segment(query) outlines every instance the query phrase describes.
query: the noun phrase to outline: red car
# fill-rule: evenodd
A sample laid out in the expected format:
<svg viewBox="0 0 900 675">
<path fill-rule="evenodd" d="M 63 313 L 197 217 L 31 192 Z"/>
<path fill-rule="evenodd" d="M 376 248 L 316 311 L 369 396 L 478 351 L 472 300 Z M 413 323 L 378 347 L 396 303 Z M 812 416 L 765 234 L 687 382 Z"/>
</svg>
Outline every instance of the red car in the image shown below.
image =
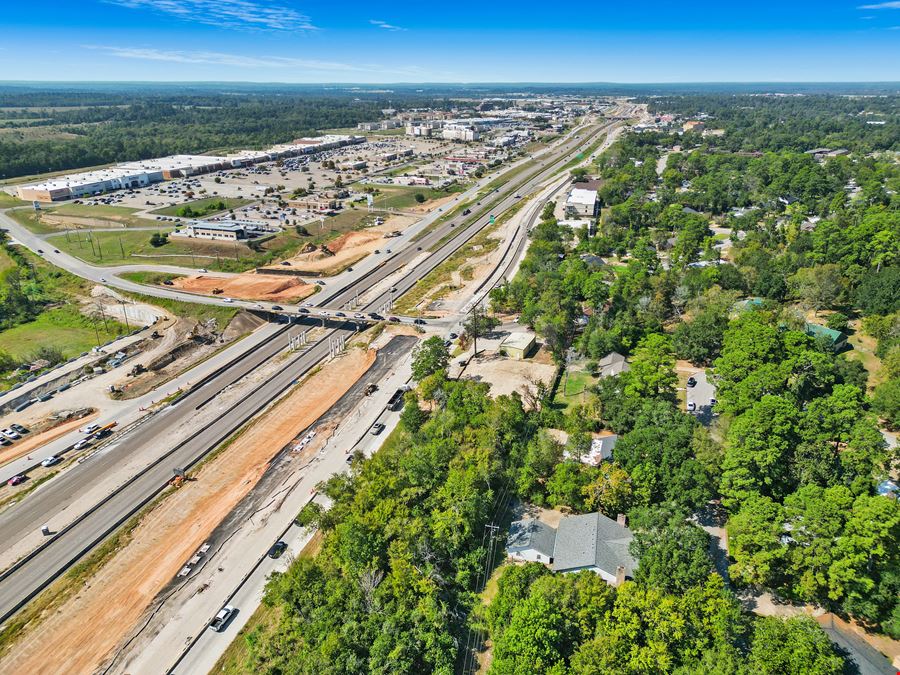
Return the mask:
<svg viewBox="0 0 900 675">
<path fill-rule="evenodd" d="M 15 486 L 25 482 L 26 478 L 25 474 L 18 474 L 8 479 L 8 485 Z"/>
</svg>

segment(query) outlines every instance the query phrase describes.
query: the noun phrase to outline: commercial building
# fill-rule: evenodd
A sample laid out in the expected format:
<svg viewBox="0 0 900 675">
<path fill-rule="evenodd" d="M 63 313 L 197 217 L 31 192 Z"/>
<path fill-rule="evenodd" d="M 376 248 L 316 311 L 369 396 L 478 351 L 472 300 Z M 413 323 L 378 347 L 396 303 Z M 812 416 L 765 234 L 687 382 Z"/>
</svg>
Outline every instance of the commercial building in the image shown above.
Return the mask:
<svg viewBox="0 0 900 675">
<path fill-rule="evenodd" d="M 247 238 L 246 228 L 243 224 L 237 223 L 220 223 L 205 221 L 191 221 L 186 227 L 176 234 L 183 237 L 206 239 L 232 241 L 242 240 Z"/>
<path fill-rule="evenodd" d="M 295 208 L 317 213 L 327 213 L 339 209 L 339 203 L 336 199 L 331 199 L 315 197 L 309 197 L 301 199 L 293 200 L 288 200 L 288 205 Z"/>
<path fill-rule="evenodd" d="M 535 335 L 522 332 L 517 332 L 509 335 L 500 343 L 500 351 L 509 357 L 518 360 L 522 360 L 528 357 L 535 346 Z"/>
<path fill-rule="evenodd" d="M 120 163 L 107 169 L 76 173 L 17 188 L 17 197 L 27 201 L 51 202 L 98 195 L 121 189 L 135 189 L 166 180 L 195 176 L 281 158 L 324 151 L 347 145 L 365 142 L 365 138 L 360 136 L 327 135 L 322 137 L 298 139 L 289 144 L 277 145 L 263 151 L 243 151 L 226 156 L 194 155 L 176 155 L 159 158 Z"/>
<path fill-rule="evenodd" d="M 593 218 L 597 216 L 599 212 L 599 204 L 596 191 L 592 190 L 577 188 L 573 188 L 570 192 L 566 200 L 565 207 L 565 213 L 568 218 L 577 218 L 582 217 Z"/>
</svg>

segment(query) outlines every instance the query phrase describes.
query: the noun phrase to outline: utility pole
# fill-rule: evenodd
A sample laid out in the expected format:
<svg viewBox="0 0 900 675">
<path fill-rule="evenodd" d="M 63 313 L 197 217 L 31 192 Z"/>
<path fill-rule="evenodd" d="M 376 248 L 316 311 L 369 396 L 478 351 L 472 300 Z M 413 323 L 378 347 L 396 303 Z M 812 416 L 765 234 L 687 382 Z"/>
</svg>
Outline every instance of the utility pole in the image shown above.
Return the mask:
<svg viewBox="0 0 900 675">
<path fill-rule="evenodd" d="M 130 332 L 130 326 L 127 315 L 127 306 L 124 300 L 120 300 L 121 305 L 122 303 L 124 317 L 126 325 L 126 327 Z"/>
</svg>

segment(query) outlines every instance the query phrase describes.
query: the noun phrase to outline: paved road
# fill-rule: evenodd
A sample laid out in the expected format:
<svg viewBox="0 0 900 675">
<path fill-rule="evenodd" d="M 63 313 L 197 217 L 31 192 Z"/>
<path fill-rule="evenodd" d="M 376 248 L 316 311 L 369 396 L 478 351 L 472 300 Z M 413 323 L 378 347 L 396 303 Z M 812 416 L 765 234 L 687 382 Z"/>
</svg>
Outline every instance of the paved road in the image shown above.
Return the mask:
<svg viewBox="0 0 900 675">
<path fill-rule="evenodd" d="M 88 514 L 48 540 L 46 544 L 0 577 L 0 613 L 4 620 L 14 611 L 148 502 L 165 486 L 176 468 L 188 469 L 209 451 L 226 439 L 300 377 L 329 355 L 329 344 L 324 340 L 314 344 L 305 352 L 287 361 L 286 365 L 263 385 L 238 402 L 216 421 L 199 429 L 185 441 L 153 462 L 149 467 L 108 497 Z M 285 346 L 274 339 L 221 376 L 225 381 L 218 381 L 202 388 L 148 421 L 139 428 L 139 437 L 150 445 L 171 425 L 173 417 L 189 415 L 212 394 L 253 369 Z M 97 457 L 64 474 L 55 482 L 52 500 L 69 499 L 81 489 L 91 474 L 107 471 L 118 453 L 100 453 Z M 7 541 L 8 532 L 41 526 L 47 505 L 44 499 L 26 499 L 21 504 L 5 513 L 0 529 L 0 535 Z M 331 334 L 353 335 L 352 328 L 335 329 Z M 129 452 L 141 451 L 129 443 Z"/>
<path fill-rule="evenodd" d="M 125 673 L 161 673 L 174 666 L 174 673 L 208 673 L 221 654 L 259 605 L 267 578 L 273 571 L 286 569 L 291 560 L 303 547 L 312 533 L 293 524 L 294 517 L 304 505 L 314 498 L 313 487 L 334 474 L 346 471 L 349 450 L 358 450 L 371 457 L 398 422 L 399 412 L 385 411 L 387 400 L 395 390 L 409 380 L 411 339 L 395 338 L 380 351 L 372 367 L 340 401 L 310 428 L 321 428 L 323 424 L 337 422 L 338 426 L 323 448 L 298 468 L 300 460 L 289 453 L 282 454 L 272 464 L 259 483 L 207 541 L 211 544 L 210 556 L 189 577 L 170 586 L 154 615 L 113 662 L 106 672 Z M 210 619 L 226 602 L 238 608 L 238 612 L 222 634 L 206 629 Z M 279 560 L 269 559 L 265 553 L 277 539 L 288 543 L 289 551 Z M 382 434 L 373 436 L 367 432 L 377 420 L 387 425 Z M 370 382 L 378 382 L 381 388 L 371 396 L 365 396 L 363 387 Z"/>
<path fill-rule="evenodd" d="M 217 422 L 199 430 L 193 437 L 154 463 L 73 525 L 53 537 L 40 549 L 0 577 L 0 616 L 4 620 L 157 494 L 165 485 L 175 467 L 188 468 L 242 425 L 297 378 L 327 356 L 330 347 L 324 338 L 301 356 L 293 358 L 284 369 L 222 416 Z M 461 216 L 442 224 L 416 243 L 424 249 L 437 243 L 448 233 L 457 232 L 449 241 L 404 274 L 396 286 L 404 292 L 488 224 L 484 215 L 477 213 L 466 218 Z M 577 134 L 554 148 L 553 156 L 562 158 L 524 172 L 496 191 L 502 198 L 490 210 L 497 215 L 517 202 L 515 194 L 529 192 L 550 176 L 555 169 L 571 160 L 582 147 L 610 124 L 583 134 Z M 416 247 L 410 245 L 383 265 L 357 279 L 329 299 L 342 306 L 372 285 L 392 274 L 417 255 Z M 108 272 L 52 251 L 47 258 L 76 274 L 98 281 L 100 275 Z M 37 494 L 58 495 L 61 489 L 52 481 L 48 486 L 8 512 L 10 522 L 22 520 L 19 507 L 30 503 Z M 217 299 L 185 294 L 165 288 L 153 288 L 154 293 L 191 301 L 222 302 Z M 151 444 L 156 440 L 151 421 L 137 429 L 138 437 L 128 443 Z M 29 247 L 39 246 L 33 235 L 13 222 L 10 228 L 17 240 Z M 164 414 L 182 419 L 191 413 L 194 397 L 179 403 Z M 116 278 L 110 285 L 146 293 L 149 288 Z M 268 348 L 262 348 L 248 358 L 247 364 L 267 361 Z M 55 497 L 42 497 L 43 511 L 37 506 L 35 513 L 46 514 Z M 371 302 L 367 307 L 380 307 L 388 298 L 386 293 Z M 348 327 L 333 330 L 329 335 L 352 335 L 353 329 Z M 203 390 L 217 392 L 216 383 Z M 34 514 L 27 524 L 35 526 Z M 5 532 L 0 523 L 0 537 Z"/>
</svg>

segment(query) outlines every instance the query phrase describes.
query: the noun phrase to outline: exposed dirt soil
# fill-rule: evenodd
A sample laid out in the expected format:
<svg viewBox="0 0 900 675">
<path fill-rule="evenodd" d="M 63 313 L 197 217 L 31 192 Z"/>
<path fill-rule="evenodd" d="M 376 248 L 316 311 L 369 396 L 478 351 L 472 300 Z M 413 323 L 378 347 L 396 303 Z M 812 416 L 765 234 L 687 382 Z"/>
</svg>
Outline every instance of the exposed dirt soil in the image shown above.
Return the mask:
<svg viewBox="0 0 900 675">
<path fill-rule="evenodd" d="M 384 235 L 392 231 L 401 231 L 416 221 L 413 218 L 396 215 L 388 217 L 382 225 L 362 230 L 345 233 L 325 244 L 334 255 L 328 255 L 319 251 L 298 254 L 287 261 L 291 266 L 300 270 L 327 276 L 341 271 L 378 249 L 390 248 L 391 237 L 386 239 Z"/>
<path fill-rule="evenodd" d="M 26 455 L 32 451 L 81 426 L 88 423 L 98 416 L 96 412 L 88 416 L 64 421 L 60 424 L 42 432 L 32 432 L 10 446 L 4 446 L 0 452 L 0 465 Z"/>
<path fill-rule="evenodd" d="M 263 416 L 223 452 L 200 469 L 194 481 L 189 482 L 165 499 L 147 515 L 134 531 L 132 539 L 80 592 L 23 637 L 0 663 L 0 672 L 19 673 L 91 673 L 99 665 L 124 635 L 128 634 L 151 602 L 209 536 L 218 523 L 231 511 L 259 480 L 272 458 L 303 429 L 325 412 L 362 376 L 375 361 L 375 351 L 353 350 L 323 368 Z"/>
<path fill-rule="evenodd" d="M 314 291 L 316 286 L 306 283 L 298 277 L 248 273 L 232 277 L 219 277 L 208 275 L 189 276 L 173 280 L 174 287 L 187 291 L 211 295 L 214 289 L 222 289 L 221 296 L 249 300 L 284 301 L 295 301 L 310 296 Z"/>
</svg>

